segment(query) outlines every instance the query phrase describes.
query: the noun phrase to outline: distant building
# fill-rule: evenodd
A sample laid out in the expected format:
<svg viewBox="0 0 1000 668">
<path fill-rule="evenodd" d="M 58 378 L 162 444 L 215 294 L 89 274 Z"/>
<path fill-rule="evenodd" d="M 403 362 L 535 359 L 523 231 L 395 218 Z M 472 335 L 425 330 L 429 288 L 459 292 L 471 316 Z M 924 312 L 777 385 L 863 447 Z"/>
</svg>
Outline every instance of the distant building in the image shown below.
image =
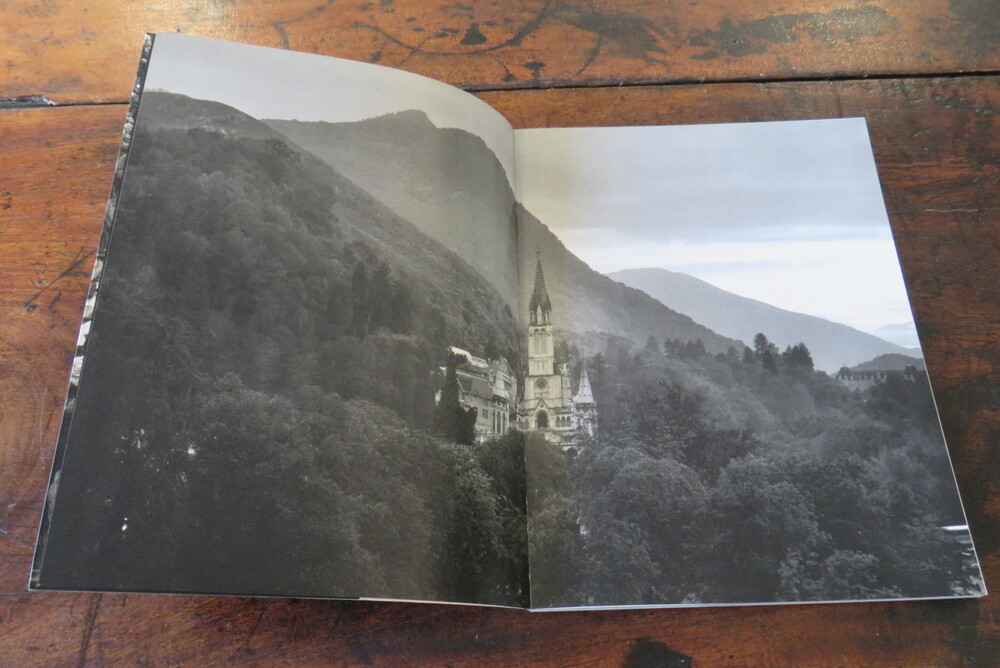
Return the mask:
<svg viewBox="0 0 1000 668">
<path fill-rule="evenodd" d="M 519 425 L 523 431 L 540 433 L 551 442 L 571 446 L 582 432 L 594 437 L 597 427 L 597 411 L 586 368 L 582 371 L 577 392 L 573 395 L 571 379 L 567 364 L 556 364 L 550 299 L 546 289 L 540 257 L 536 269 L 534 288 L 529 303 L 528 348 L 528 366 L 519 413 Z"/>
<path fill-rule="evenodd" d="M 863 391 L 883 382 L 893 376 L 899 377 L 912 382 L 921 374 L 914 365 L 909 365 L 903 370 L 868 370 L 858 371 L 850 369 L 845 364 L 838 372 L 835 377 L 839 381 L 852 390 Z"/>
<path fill-rule="evenodd" d="M 477 357 L 465 350 L 453 346 L 450 353 L 465 359 L 456 363 L 456 374 L 459 387 L 459 402 L 462 408 L 476 408 L 475 440 L 480 443 L 507 433 L 516 418 L 516 403 L 517 383 L 506 359 L 488 360 Z M 441 367 L 440 374 L 443 379 L 447 370 Z M 440 402 L 440 390 L 435 400 Z"/>
</svg>

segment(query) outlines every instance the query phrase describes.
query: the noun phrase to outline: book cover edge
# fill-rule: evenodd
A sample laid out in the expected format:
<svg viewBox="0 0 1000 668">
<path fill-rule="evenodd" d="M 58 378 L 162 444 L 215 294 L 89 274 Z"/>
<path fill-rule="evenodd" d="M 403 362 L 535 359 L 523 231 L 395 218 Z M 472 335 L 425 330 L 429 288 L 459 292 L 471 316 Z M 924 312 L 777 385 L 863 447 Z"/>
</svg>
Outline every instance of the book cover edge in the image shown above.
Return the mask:
<svg viewBox="0 0 1000 668">
<path fill-rule="evenodd" d="M 72 424 L 80 373 L 84 364 L 89 336 L 89 326 L 92 321 L 99 292 L 104 265 L 111 239 L 120 195 L 132 142 L 136 119 L 156 34 L 146 32 L 122 133 L 121 145 L 117 156 L 100 238 L 82 311 L 82 317 L 68 383 L 61 421 L 43 504 L 32 561 L 28 587 L 30 591 L 48 589 L 40 582 L 52 512 L 57 495 L 60 476 Z"/>
</svg>

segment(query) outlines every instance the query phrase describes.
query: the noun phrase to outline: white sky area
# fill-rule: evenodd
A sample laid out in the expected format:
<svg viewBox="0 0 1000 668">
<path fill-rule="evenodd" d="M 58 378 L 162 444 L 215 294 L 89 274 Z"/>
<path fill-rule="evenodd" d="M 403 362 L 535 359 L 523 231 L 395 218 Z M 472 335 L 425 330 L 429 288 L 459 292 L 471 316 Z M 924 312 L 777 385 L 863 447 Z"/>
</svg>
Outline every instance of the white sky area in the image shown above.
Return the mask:
<svg viewBox="0 0 1000 668">
<path fill-rule="evenodd" d="M 593 269 L 604 273 L 629 268 L 657 267 L 690 274 L 728 291 L 789 310 L 826 318 L 908 345 L 916 345 L 912 317 L 886 213 L 864 118 L 851 119 L 660 127 L 535 129 L 515 131 L 518 199 Z M 903 327 L 879 331 L 881 327 L 906 323 Z"/>
<path fill-rule="evenodd" d="M 501 115 L 485 103 L 457 88 L 429 78 L 372 64 L 278 49 L 213 40 L 172 33 L 157 33 L 144 87 L 225 103 L 259 119 L 271 118 L 310 121 L 350 122 L 410 109 L 422 110 L 438 128 L 460 128 L 480 136 L 495 154 L 513 182 L 513 151 L 511 126 Z"/>
</svg>

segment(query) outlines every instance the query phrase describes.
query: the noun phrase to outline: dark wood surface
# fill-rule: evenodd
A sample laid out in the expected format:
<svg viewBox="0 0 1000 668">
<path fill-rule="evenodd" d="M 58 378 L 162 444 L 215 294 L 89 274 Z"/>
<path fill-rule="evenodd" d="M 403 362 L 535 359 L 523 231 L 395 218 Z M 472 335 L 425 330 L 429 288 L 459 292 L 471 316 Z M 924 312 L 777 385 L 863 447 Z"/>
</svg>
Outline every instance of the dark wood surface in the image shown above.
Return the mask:
<svg viewBox="0 0 1000 668">
<path fill-rule="evenodd" d="M 172 596 L 26 593 L 28 570 L 82 306 L 143 31 L 172 30 L 381 62 L 472 88 L 519 126 L 701 123 L 866 115 L 868 119 L 889 211 L 956 471 L 989 586 L 1000 586 L 1000 96 L 1000 7 L 992 0 L 824 0 L 677 2 L 667 0 L 466 2 L 375 0 L 370 2 L 166 0 L 117 3 L 0 2 L 0 171 L 0 664 L 8 666 L 643 666 L 711 666 L 1000 666 L 1000 607 L 995 596 L 969 601 L 539 614 L 449 606 Z"/>
</svg>

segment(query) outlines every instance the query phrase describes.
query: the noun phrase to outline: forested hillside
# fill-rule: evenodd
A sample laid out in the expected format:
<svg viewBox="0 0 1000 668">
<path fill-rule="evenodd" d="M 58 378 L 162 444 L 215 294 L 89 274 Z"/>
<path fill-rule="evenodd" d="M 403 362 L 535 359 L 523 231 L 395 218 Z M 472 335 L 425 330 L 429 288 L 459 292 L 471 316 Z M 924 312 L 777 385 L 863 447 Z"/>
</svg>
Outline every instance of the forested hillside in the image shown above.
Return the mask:
<svg viewBox="0 0 1000 668">
<path fill-rule="evenodd" d="M 804 341 L 812 350 L 817 368 L 832 373 L 844 365 L 852 366 L 880 355 L 920 355 L 919 349 L 913 351 L 849 326 L 806 314 L 793 312 L 723 290 L 693 276 L 658 268 L 625 269 L 609 274 L 610 278 L 643 291 L 668 306 L 723 335 L 739 339 L 750 345 L 755 334 L 763 328 L 780 348 Z M 845 300 L 850 300 L 851 295 L 844 295 Z"/>
<path fill-rule="evenodd" d="M 796 346 L 780 354 L 764 337 L 746 354 L 712 355 L 677 340 L 655 341 L 634 354 L 614 344 L 586 362 L 599 412 L 598 437 L 584 440 L 570 456 L 540 439 L 528 439 L 529 500 L 533 606 L 606 605 L 830 600 L 943 596 L 976 591 L 983 585 L 968 544 L 942 527 L 965 524 L 925 375 L 909 382 L 900 374 L 863 393 L 853 393 L 826 374 L 814 371 L 809 349 Z"/>
<path fill-rule="evenodd" d="M 164 93 L 147 93 L 143 99 L 86 358 L 44 566 L 47 587 L 67 582 L 100 588 L 326 596 L 378 596 L 520 604 L 526 587 L 521 441 L 514 436 L 487 447 L 456 443 L 434 434 L 434 375 L 452 345 L 517 364 L 518 329 L 512 311 L 478 272 L 322 162 L 236 109 Z"/>
<path fill-rule="evenodd" d="M 424 112 L 409 110 L 354 122 L 331 123 L 267 119 L 266 123 L 335 168 L 433 238 L 468 261 L 494 285 L 512 308 L 517 308 L 518 271 L 513 193 L 503 167 L 482 138 L 459 128 L 436 128 Z"/>
</svg>

